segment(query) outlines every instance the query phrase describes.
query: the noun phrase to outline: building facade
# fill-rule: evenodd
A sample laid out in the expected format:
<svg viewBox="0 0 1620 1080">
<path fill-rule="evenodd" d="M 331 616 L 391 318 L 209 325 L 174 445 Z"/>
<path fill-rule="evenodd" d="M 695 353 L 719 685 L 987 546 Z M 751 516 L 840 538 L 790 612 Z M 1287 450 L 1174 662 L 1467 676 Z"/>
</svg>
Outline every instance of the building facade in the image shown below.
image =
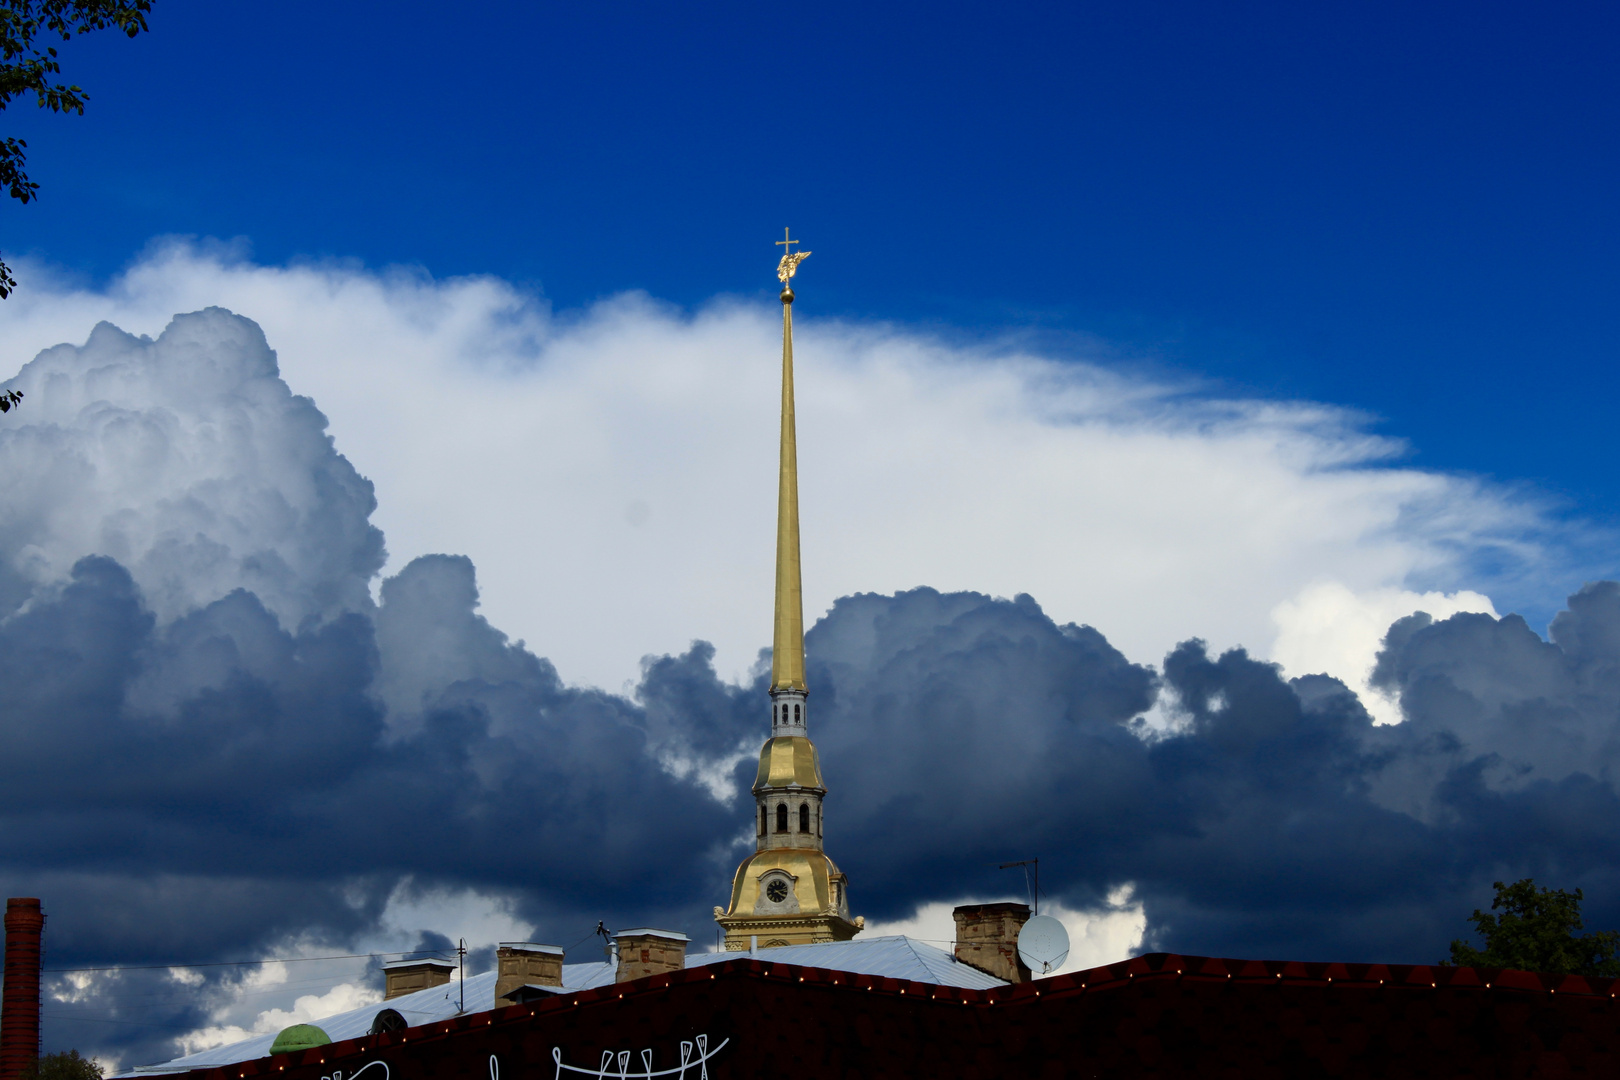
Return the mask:
<svg viewBox="0 0 1620 1080">
<path fill-rule="evenodd" d="M 724 956 L 714 963 L 411 1027 L 194 1071 L 191 1080 L 563 1080 L 570 1077 L 696 1080 L 769 1077 L 801 1072 L 827 1078 L 917 1078 L 1246 1077 L 1611 1077 L 1620 1071 L 1620 1006 L 1616 980 L 1427 966 L 1265 962 L 1154 954 L 1087 971 L 981 990 L 778 962 L 766 956 Z"/>
</svg>

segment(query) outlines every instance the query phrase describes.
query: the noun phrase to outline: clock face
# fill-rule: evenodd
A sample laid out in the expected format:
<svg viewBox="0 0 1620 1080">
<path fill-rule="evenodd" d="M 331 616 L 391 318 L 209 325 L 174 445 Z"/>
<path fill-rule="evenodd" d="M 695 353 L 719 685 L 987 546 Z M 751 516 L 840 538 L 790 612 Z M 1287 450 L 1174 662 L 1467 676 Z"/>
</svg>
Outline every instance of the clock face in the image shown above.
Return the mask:
<svg viewBox="0 0 1620 1080">
<path fill-rule="evenodd" d="M 770 881 L 766 887 L 766 896 L 772 903 L 782 903 L 788 897 L 788 883 L 779 878 Z"/>
</svg>

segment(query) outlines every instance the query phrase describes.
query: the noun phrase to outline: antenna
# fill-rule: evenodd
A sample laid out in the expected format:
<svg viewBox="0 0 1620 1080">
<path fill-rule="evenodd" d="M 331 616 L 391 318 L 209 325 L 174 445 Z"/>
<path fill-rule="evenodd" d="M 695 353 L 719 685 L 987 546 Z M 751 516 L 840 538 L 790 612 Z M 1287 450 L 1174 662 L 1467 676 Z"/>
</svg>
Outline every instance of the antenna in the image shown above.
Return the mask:
<svg viewBox="0 0 1620 1080">
<path fill-rule="evenodd" d="M 593 934 L 603 938 L 605 955 L 609 961 L 614 960 L 614 949 L 615 943 L 612 931 L 605 927 L 605 922 L 600 920 Z"/>
<path fill-rule="evenodd" d="M 459 938 L 457 951 L 460 974 L 460 1012 L 465 1013 L 465 961 L 467 952 L 465 938 Z"/>
<path fill-rule="evenodd" d="M 1039 858 L 1033 858 L 999 864 L 998 868 L 1003 869 L 1023 867 L 1033 868 L 1033 884 L 1031 880 L 1031 869 L 1025 869 L 1026 889 L 1030 894 L 1033 915 L 1039 916 L 1038 903 L 1039 899 L 1038 874 Z"/>
</svg>

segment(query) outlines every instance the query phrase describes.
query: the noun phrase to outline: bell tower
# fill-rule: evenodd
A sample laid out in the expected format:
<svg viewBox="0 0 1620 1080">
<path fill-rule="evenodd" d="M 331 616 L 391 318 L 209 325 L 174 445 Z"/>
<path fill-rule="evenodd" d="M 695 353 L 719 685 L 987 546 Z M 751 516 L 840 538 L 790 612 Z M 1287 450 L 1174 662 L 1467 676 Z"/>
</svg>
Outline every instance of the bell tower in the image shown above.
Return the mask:
<svg viewBox="0 0 1620 1080">
<path fill-rule="evenodd" d="M 724 930 L 727 951 L 747 950 L 755 937 L 762 947 L 848 940 L 863 928 L 864 918 L 850 920 L 846 879 L 823 850 L 823 802 L 826 792 L 815 748 L 808 735 L 808 689 L 805 681 L 797 483 L 791 307 L 795 297 L 790 282 L 808 251 L 793 252 L 785 229 L 784 252 L 778 267 L 783 309 L 783 359 L 774 632 L 770 691 L 771 725 L 754 783 L 756 851 L 741 863 L 734 877 L 728 908 L 715 907 L 715 918 Z"/>
</svg>

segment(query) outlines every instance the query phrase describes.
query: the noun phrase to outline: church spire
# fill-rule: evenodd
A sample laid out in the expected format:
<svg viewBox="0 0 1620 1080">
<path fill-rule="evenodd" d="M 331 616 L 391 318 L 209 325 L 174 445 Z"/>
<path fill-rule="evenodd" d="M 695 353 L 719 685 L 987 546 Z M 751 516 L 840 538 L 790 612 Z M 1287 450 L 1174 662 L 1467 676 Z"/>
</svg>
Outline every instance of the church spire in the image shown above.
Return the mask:
<svg viewBox="0 0 1620 1080">
<path fill-rule="evenodd" d="M 754 786 L 756 850 L 740 864 L 734 876 L 729 906 L 714 908 L 715 918 L 724 930 L 726 950 L 848 940 L 864 927 L 863 918 L 850 919 L 846 877 L 823 850 L 825 788 L 815 747 L 808 735 L 808 692 L 805 680 L 796 461 L 791 305 L 795 297 L 790 282 L 808 251 L 793 252 L 790 236 L 777 243 L 786 249 L 777 268 L 783 307 L 783 360 L 775 618 L 770 696 L 771 734 L 762 748 Z"/>
<path fill-rule="evenodd" d="M 790 283 L 800 262 L 811 254 L 808 250 L 794 253 L 791 246 L 801 242 L 789 240 L 789 230 L 784 230 L 785 239 L 776 243 L 785 248 L 776 273 L 783 286 L 780 294 L 783 316 L 782 384 L 774 632 L 771 689 L 773 694 L 779 691 L 805 691 L 804 658 L 793 367 L 792 304 L 795 296 Z"/>
</svg>

